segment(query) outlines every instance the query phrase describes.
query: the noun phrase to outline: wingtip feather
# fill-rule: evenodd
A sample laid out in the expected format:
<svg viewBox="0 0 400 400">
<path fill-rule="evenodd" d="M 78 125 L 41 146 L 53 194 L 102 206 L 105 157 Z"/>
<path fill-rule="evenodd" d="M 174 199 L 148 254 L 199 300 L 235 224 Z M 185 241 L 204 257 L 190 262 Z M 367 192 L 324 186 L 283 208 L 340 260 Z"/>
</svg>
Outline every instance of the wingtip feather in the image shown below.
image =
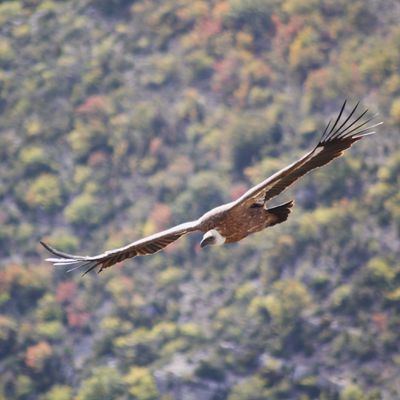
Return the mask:
<svg viewBox="0 0 400 400">
<path fill-rule="evenodd" d="M 377 113 L 364 121 L 361 119 L 368 113 L 368 109 L 365 110 L 357 117 L 352 118 L 360 103 L 360 101 L 358 101 L 344 121 L 345 122 L 340 123 L 347 101 L 346 98 L 333 125 L 329 130 L 329 122 L 321 136 L 321 137 L 317 147 L 322 146 L 338 141 L 351 140 L 357 140 L 372 133 L 370 130 L 383 124 L 383 121 L 369 126 L 365 126 L 377 116 Z"/>
<path fill-rule="evenodd" d="M 51 257 L 44 259 L 48 262 L 52 263 L 54 267 L 64 267 L 69 268 L 66 272 L 71 272 L 77 269 L 81 268 L 90 267 L 87 271 L 83 273 L 82 277 L 99 265 L 99 260 L 94 259 L 91 257 L 86 257 L 74 255 L 62 252 L 52 247 L 46 243 L 40 240 L 40 244 L 48 251 L 54 255 L 58 258 Z"/>
</svg>

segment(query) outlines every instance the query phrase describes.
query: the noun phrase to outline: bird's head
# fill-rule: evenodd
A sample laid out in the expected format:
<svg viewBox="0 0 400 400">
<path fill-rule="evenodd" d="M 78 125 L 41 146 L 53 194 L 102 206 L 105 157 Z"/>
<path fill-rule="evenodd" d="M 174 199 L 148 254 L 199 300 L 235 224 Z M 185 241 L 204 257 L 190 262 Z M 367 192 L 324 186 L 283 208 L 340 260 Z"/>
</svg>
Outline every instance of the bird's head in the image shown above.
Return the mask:
<svg viewBox="0 0 400 400">
<path fill-rule="evenodd" d="M 208 245 L 220 245 L 224 244 L 226 239 L 215 229 L 214 229 L 207 231 L 203 236 L 202 240 L 200 244 L 201 248 L 203 248 Z"/>
</svg>

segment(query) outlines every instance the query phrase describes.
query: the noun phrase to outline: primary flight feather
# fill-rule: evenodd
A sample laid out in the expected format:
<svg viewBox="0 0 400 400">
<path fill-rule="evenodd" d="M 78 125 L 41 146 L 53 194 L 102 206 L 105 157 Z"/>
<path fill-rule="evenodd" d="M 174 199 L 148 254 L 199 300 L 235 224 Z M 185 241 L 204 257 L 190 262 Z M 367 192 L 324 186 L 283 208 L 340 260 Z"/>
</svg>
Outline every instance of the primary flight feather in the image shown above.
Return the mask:
<svg viewBox="0 0 400 400">
<path fill-rule="evenodd" d="M 128 258 L 132 258 L 136 256 L 154 254 L 186 234 L 195 231 L 200 231 L 204 233 L 201 243 L 201 247 L 236 242 L 251 234 L 285 221 L 288 217 L 293 201 L 281 205 L 273 208 L 266 208 L 267 201 L 278 195 L 295 181 L 313 169 L 326 164 L 338 157 L 355 142 L 368 135 L 375 133 L 373 129 L 383 123 L 370 124 L 374 117 L 366 118 L 367 109 L 357 116 L 358 102 L 346 118 L 342 118 L 346 105 L 346 100 L 334 122 L 330 121 L 322 134 L 318 143 L 312 150 L 296 161 L 250 189 L 236 200 L 212 209 L 196 220 L 184 223 L 136 241 L 123 247 L 107 251 L 96 256 L 82 256 L 65 253 L 57 250 L 42 241 L 41 244 L 56 257 L 45 259 L 57 266 L 67 267 L 69 271 L 76 269 L 85 269 L 84 275 L 99 266 L 98 272 Z"/>
</svg>

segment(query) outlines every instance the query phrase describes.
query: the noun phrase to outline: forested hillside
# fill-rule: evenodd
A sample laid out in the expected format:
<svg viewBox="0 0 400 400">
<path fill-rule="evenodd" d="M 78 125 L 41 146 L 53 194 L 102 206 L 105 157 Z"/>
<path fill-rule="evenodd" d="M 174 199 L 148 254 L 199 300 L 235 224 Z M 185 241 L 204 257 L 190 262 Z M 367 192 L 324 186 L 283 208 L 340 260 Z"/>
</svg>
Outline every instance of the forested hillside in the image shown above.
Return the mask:
<svg viewBox="0 0 400 400">
<path fill-rule="evenodd" d="M 261 400 L 355 400 L 400 399 L 400 349 L 400 3 L 396 0 L 36 0 L 2 1 L 0 7 L 0 400 L 46 400 Z M 39 239 L 67 252 L 92 255 L 119 246 L 172 225 L 199 217 L 204 211 L 241 195 L 246 189 L 295 160 L 315 145 L 328 120 L 336 115 L 346 97 L 351 105 L 358 101 L 384 122 L 376 134 L 356 144 L 340 159 L 307 175 L 272 204 L 295 199 L 296 204 L 287 222 L 232 245 L 199 249 L 200 233 L 185 237 L 156 255 L 128 260 L 97 275 L 55 269 L 43 260 L 49 255 L 39 244 Z"/>
</svg>

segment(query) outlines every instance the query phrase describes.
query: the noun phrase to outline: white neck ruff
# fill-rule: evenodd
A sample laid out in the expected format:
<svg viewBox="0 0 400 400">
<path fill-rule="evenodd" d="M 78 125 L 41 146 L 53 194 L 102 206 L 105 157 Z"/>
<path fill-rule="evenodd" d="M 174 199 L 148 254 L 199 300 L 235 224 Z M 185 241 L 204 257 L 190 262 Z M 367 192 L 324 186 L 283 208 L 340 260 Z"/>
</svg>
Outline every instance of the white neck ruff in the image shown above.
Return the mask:
<svg viewBox="0 0 400 400">
<path fill-rule="evenodd" d="M 216 229 L 212 229 L 206 233 L 205 237 L 207 237 L 211 236 L 215 238 L 215 245 L 221 245 L 225 243 L 226 239 L 226 238 L 219 233 Z"/>
</svg>

